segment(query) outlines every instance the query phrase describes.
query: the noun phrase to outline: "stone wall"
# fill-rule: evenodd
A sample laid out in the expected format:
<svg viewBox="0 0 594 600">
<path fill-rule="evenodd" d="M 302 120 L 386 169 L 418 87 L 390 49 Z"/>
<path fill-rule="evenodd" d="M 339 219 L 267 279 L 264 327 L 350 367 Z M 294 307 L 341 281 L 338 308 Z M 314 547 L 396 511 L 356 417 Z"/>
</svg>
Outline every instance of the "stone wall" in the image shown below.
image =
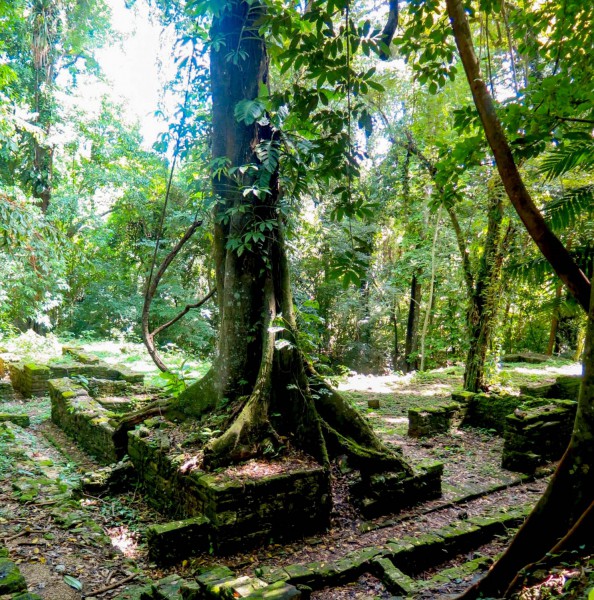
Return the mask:
<svg viewBox="0 0 594 600">
<path fill-rule="evenodd" d="M 531 474 L 539 466 L 547 462 L 559 460 L 567 447 L 571 434 L 577 408 L 577 403 L 570 400 L 551 400 L 543 405 L 542 400 L 527 404 L 506 417 L 502 458 L 502 468 Z"/>
<path fill-rule="evenodd" d="M 146 493 L 153 504 L 166 513 L 179 518 L 202 516 L 208 520 L 206 547 L 223 554 L 245 548 L 299 537 L 327 528 L 331 506 L 329 473 L 321 467 L 306 467 L 259 477 L 240 478 L 226 473 L 206 473 L 199 470 L 182 472 L 183 458 L 169 456 L 170 443 L 165 429 L 153 432 L 149 438 L 147 428 L 129 432 L 128 454 L 136 468 Z"/>
<path fill-rule="evenodd" d="M 533 400 L 531 396 L 520 395 L 518 396 L 506 394 L 489 394 L 480 393 L 467 396 L 468 398 L 462 421 L 462 426 L 471 426 L 494 431 L 502 435 L 505 427 L 506 417 L 527 402 Z"/>
<path fill-rule="evenodd" d="M 82 363 L 55 363 L 47 365 L 32 363 L 13 363 L 9 365 L 11 383 L 14 389 L 21 392 L 27 398 L 46 395 L 48 391 L 48 381 L 52 379 L 81 376 L 90 379 L 120 381 L 124 383 L 143 383 L 143 377 L 142 373 L 134 373 L 124 367 L 115 368 L 98 360 L 94 362 Z"/>
<path fill-rule="evenodd" d="M 582 377 L 577 375 L 558 376 L 554 383 L 538 384 L 531 384 L 520 387 L 520 392 L 534 397 L 554 399 L 564 399 L 577 401 Z"/>
<path fill-rule="evenodd" d="M 88 394 L 87 390 L 72 380 L 67 378 L 49 380 L 48 383 L 52 409 L 51 414 L 52 421 L 80 444 L 87 451 L 103 463 L 107 464 L 115 462 L 120 458 L 113 440 L 114 428 L 110 419 L 115 415 L 106 409 Z"/>
<path fill-rule="evenodd" d="M 431 407 L 414 407 L 409 409 L 408 414 L 409 425 L 408 430 L 408 435 L 412 437 L 420 437 L 431 436 L 443 433 L 448 433 L 453 423 L 453 421 L 460 414 L 461 405 L 456 402 L 451 402 L 445 404 L 441 403 Z"/>
</svg>

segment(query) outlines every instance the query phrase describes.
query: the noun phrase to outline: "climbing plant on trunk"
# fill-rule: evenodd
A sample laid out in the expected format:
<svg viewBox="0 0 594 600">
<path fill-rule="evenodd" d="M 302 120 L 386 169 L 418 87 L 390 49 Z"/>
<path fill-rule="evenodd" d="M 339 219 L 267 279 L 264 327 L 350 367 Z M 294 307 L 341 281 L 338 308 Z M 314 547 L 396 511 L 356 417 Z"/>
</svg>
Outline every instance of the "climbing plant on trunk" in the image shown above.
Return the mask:
<svg viewBox="0 0 594 600">
<path fill-rule="evenodd" d="M 381 443 L 367 422 L 350 403 L 317 376 L 298 347 L 285 241 L 285 221 L 279 184 L 280 132 L 272 126 L 259 101 L 269 82 L 269 59 L 265 42 L 260 28 L 267 14 L 266 3 L 257 1 L 229 0 L 214 8 L 211 30 L 211 56 L 213 187 L 216 198 L 214 248 L 220 321 L 217 354 L 211 371 L 179 397 L 176 408 L 190 415 L 199 416 L 209 411 L 231 407 L 228 420 L 222 434 L 206 446 L 203 466 L 214 466 L 279 451 L 287 444 L 302 449 L 326 466 L 333 455 L 345 454 L 368 472 L 389 469 L 411 474 L 410 467 L 396 454 Z"/>
</svg>

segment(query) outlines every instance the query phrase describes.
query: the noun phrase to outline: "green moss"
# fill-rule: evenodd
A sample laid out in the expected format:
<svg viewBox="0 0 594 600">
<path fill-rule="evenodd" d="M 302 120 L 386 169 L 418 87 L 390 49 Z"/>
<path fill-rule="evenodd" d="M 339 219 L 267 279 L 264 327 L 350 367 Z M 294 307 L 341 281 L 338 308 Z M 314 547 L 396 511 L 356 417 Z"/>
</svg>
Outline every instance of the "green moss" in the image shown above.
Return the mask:
<svg viewBox="0 0 594 600">
<path fill-rule="evenodd" d="M 11 422 L 16 425 L 26 428 L 30 425 L 30 420 L 28 415 L 24 414 L 14 414 L 0 413 L 0 422 Z"/>
<path fill-rule="evenodd" d="M 0 595 L 5 594 L 14 594 L 19 592 L 26 591 L 26 581 L 15 564 L 6 558 L 0 558 Z"/>
</svg>

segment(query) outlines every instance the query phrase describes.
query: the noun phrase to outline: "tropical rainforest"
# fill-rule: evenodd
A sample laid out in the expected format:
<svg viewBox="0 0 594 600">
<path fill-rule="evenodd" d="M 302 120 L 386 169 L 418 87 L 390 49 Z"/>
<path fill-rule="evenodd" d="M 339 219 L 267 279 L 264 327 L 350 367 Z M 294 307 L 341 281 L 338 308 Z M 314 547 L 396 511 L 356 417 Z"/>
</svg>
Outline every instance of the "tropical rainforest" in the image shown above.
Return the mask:
<svg viewBox="0 0 594 600">
<path fill-rule="evenodd" d="M 148 9 L 150 21 L 167 31 L 175 69 L 162 89 L 162 132 L 156 140 L 145 140 L 141 122 L 128 118 L 101 67 L 100 49 L 114 45 L 126 53 L 126 36 L 114 27 L 109 0 L 0 0 L 0 336 L 8 340 L 27 330 L 63 339 L 143 342 L 173 397 L 120 424 L 127 431 L 157 409 L 190 420 L 225 409 L 226 421 L 204 447 L 203 468 L 208 470 L 282 452 L 289 443 L 325 467 L 344 455 L 362 472 L 410 472 L 406 460 L 379 438 L 362 414 L 330 382 L 352 371 L 368 375 L 420 373 L 451 366 L 462 366 L 464 391 L 487 392 L 498 380 L 502 356 L 527 352 L 584 362 L 583 377 L 572 441 L 538 503 L 501 558 L 462 598 L 502 597 L 522 569 L 552 551 L 591 550 L 594 464 L 594 309 L 590 281 L 594 266 L 594 6 L 587 0 L 152 0 L 128 0 L 127 10 Z M 206 365 L 203 377 L 193 381 L 172 357 L 182 354 Z M 83 90 L 104 84 L 102 95 L 90 102 Z"/>
</svg>

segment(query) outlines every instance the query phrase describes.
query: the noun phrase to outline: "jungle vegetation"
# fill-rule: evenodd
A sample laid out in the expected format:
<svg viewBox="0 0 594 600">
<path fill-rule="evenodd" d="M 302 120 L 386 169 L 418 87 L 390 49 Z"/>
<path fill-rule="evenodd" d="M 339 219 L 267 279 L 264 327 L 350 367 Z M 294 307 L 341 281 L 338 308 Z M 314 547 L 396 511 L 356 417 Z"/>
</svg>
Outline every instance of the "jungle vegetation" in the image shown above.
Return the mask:
<svg viewBox="0 0 594 600">
<path fill-rule="evenodd" d="M 177 73 L 168 88 L 179 96 L 178 112 L 152 150 L 144 145 L 138 123 L 125 122 L 115 100 L 106 95 L 95 111 L 75 102 L 78 83 L 103 77 L 94 52 L 103 45 L 117 43 L 106 0 L 0 0 L 0 329 L 6 335 L 29 328 L 66 335 L 142 339 L 162 371 L 168 371 L 165 349 L 175 346 L 212 363 L 207 376 L 187 387 L 174 402 L 175 410 L 195 419 L 224 405 L 233 417 L 209 446 L 205 461 L 211 467 L 280 449 L 287 438 L 326 465 L 336 453 L 346 453 L 368 469 L 408 469 L 399 457 L 381 444 L 363 418 L 323 379 L 345 368 L 367 373 L 420 370 L 464 361 L 466 390 L 488 389 L 502 353 L 526 351 L 584 357 L 585 373 L 574 437 L 548 490 L 502 559 L 465 597 L 503 593 L 521 568 L 561 544 L 581 544 L 593 500 L 593 312 L 590 289 L 593 260 L 594 7 L 584 0 L 529 0 L 519 5 L 498 0 L 386 2 L 366 0 L 152 0 L 153 17 L 176 32 Z"/>
</svg>

